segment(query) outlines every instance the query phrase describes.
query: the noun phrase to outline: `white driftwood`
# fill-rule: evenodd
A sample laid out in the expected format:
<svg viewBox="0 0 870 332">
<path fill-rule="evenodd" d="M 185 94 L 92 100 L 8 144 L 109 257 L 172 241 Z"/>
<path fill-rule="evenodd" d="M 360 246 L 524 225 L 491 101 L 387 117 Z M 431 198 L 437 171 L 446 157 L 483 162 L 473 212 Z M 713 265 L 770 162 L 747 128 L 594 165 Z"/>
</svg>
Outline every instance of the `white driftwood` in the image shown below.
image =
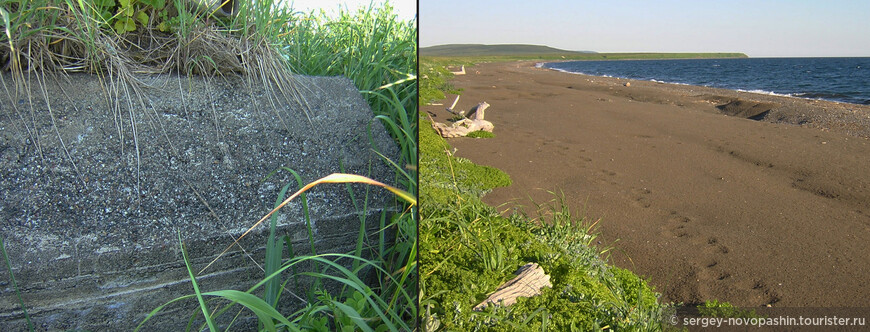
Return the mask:
<svg viewBox="0 0 870 332">
<path fill-rule="evenodd" d="M 490 105 L 484 101 L 470 111 L 460 120 L 449 125 L 432 121 L 431 117 L 430 115 L 430 120 L 432 123 L 432 127 L 443 137 L 449 138 L 454 137 L 462 137 L 467 135 L 472 132 L 481 130 L 490 132 L 494 129 L 494 125 L 491 122 L 484 120 L 485 111 Z M 463 115 L 463 113 L 459 113 L 448 109 L 452 114 Z"/>
<path fill-rule="evenodd" d="M 454 101 L 451 106 L 446 109 L 449 112 L 453 114 L 461 117 L 465 117 L 464 112 L 462 111 L 455 111 L 454 109 L 460 98 L 460 95 L 457 95 Z"/>
<path fill-rule="evenodd" d="M 463 64 L 460 71 L 452 71 L 450 72 L 454 75 L 462 75 L 466 74 L 466 72 Z"/>
<path fill-rule="evenodd" d="M 536 263 L 528 263 L 516 271 L 517 277 L 503 284 L 485 300 L 472 309 L 476 311 L 481 311 L 491 303 L 509 306 L 515 303 L 518 297 L 530 297 L 541 294 L 542 287 L 552 287 L 549 275 L 545 274 L 544 270 Z"/>
</svg>

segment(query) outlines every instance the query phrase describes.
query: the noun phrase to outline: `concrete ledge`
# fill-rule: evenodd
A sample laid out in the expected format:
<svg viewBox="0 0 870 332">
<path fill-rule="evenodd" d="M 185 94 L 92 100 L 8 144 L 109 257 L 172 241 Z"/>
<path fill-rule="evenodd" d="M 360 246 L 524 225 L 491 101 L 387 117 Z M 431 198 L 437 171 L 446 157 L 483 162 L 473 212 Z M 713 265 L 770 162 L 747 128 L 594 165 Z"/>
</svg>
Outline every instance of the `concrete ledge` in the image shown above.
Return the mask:
<svg viewBox="0 0 870 332">
<path fill-rule="evenodd" d="M 142 99 L 120 88 L 116 104 L 107 97 L 116 95 L 109 84 L 92 75 L 76 75 L 47 80 L 44 94 L 36 80 L 29 81 L 30 94 L 0 95 L 0 227 L 27 310 L 40 329 L 130 330 L 154 308 L 176 297 L 193 293 L 176 239 L 180 232 L 198 271 L 272 207 L 282 186 L 298 187 L 290 173 L 282 171 L 265 180 L 269 173 L 283 166 L 296 170 L 306 183 L 334 172 L 357 173 L 392 185 L 394 173 L 372 152 L 373 148 L 397 161 L 396 147 L 350 81 L 345 78 L 296 77 L 307 107 L 273 92 L 274 86 L 246 86 L 245 79 L 231 76 L 209 80 L 168 75 L 143 77 Z M 361 222 L 344 185 L 321 185 L 309 191 L 308 200 L 318 253 L 350 251 L 354 248 Z M 205 291 L 224 289 L 245 290 L 264 276 L 254 262 L 262 264 L 268 230 L 264 225 L 241 242 L 248 255 L 235 248 L 197 280 Z M 300 201 L 285 206 L 278 220 L 280 235 L 291 236 L 296 254 L 311 253 Z M 0 273 L 0 330 L 11 331 L 24 327 L 23 316 L 5 268 Z M 196 300 L 168 307 L 165 313 L 147 323 L 155 328 L 179 330 L 197 309 Z M 372 188 L 366 224 L 370 238 L 375 239 L 381 210 L 395 211 L 388 192 Z M 353 185 L 357 199 L 365 197 L 364 186 Z M 4 82 L 12 92 L 11 78 L 7 75 Z M 298 300 L 286 294 L 288 305 Z M 303 110 L 309 109 L 310 123 Z"/>
</svg>

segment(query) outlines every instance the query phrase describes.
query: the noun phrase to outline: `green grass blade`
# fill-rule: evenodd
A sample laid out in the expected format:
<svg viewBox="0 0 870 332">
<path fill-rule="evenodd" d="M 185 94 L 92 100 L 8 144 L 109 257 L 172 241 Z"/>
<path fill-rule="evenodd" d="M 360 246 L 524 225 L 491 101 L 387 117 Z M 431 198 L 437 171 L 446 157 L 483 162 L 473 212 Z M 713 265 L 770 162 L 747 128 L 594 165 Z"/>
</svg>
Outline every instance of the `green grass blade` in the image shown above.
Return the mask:
<svg viewBox="0 0 870 332">
<path fill-rule="evenodd" d="M 300 196 L 301 203 L 303 208 L 303 213 L 306 224 L 311 252 L 312 255 L 317 255 L 314 240 L 313 228 L 311 223 L 308 204 L 307 203 L 307 195 L 303 192 Z M 302 190 L 305 185 L 298 173 L 294 170 L 286 167 L 281 168 L 288 171 L 293 175 L 297 182 L 298 190 Z"/>
<path fill-rule="evenodd" d="M 278 214 L 276 213 L 270 217 L 270 227 L 269 236 L 267 240 L 266 250 L 265 275 L 271 275 L 280 268 L 282 256 L 282 247 L 280 243 L 275 240 L 276 236 L 277 220 Z M 276 307 L 280 290 L 281 282 L 280 275 L 270 279 L 266 285 L 265 294 L 265 301 Z M 288 183 L 280 191 L 276 199 L 275 208 L 283 201 L 290 186 Z"/>
<path fill-rule="evenodd" d="M 223 290 L 204 293 L 201 295 L 221 297 L 236 303 L 240 304 L 255 313 L 260 321 L 265 325 L 267 330 L 271 331 L 275 331 L 276 327 L 274 323 L 276 321 L 282 324 L 292 331 L 299 331 L 299 329 L 271 305 L 265 301 L 258 297 L 249 293 L 233 290 Z"/>
<path fill-rule="evenodd" d="M 362 319 L 360 314 L 353 308 L 343 303 L 336 301 L 330 301 L 332 305 L 339 309 L 342 313 L 351 319 L 359 330 L 365 331 L 369 331 L 374 332 L 374 330 Z"/>
<path fill-rule="evenodd" d="M 176 298 L 165 303 L 152 310 L 143 320 L 133 331 L 139 331 L 146 322 L 152 318 L 164 308 L 169 305 L 176 302 L 193 298 L 197 295 L 192 294 L 191 295 L 187 295 Z"/>
<path fill-rule="evenodd" d="M 178 234 L 178 238 L 182 253 L 185 264 L 191 280 L 192 285 L 194 289 L 196 296 L 205 319 L 209 327 L 210 331 L 214 332 L 218 331 L 218 330 L 212 318 L 209 314 L 209 311 L 207 306 L 199 289 L 199 287 L 196 281 L 195 275 L 190 265 L 186 250 L 183 243 L 180 232 Z"/>
<path fill-rule="evenodd" d="M 283 240 L 288 252 L 288 259 L 294 259 L 296 256 L 293 248 L 292 241 L 291 237 L 284 235 Z M 295 287 L 297 290 L 301 289 L 300 286 L 299 279 L 297 275 L 297 271 L 295 265 L 291 267 L 291 271 L 292 277 L 294 281 Z"/>
<path fill-rule="evenodd" d="M 16 282 L 12 269 L 11 262 L 8 257 L 3 239 L 0 239 L 0 250 L 2 250 L 3 258 L 10 276 L 10 280 L 12 284 L 21 307 L 27 323 L 27 327 L 29 331 L 34 331 L 34 327 L 27 311 L 19 288 Z"/>
<path fill-rule="evenodd" d="M 356 257 L 362 257 L 362 251 L 366 236 L 366 222 L 369 192 L 370 187 L 366 186 L 365 193 L 362 205 L 364 205 L 360 208 L 351 185 L 351 183 L 345 183 L 346 189 L 350 197 L 358 216 L 360 223 L 355 251 L 354 252 Z M 340 161 L 339 166 L 340 172 L 345 173 L 343 162 Z M 359 266 L 359 261 L 355 260 L 353 262 L 353 269 L 356 270 Z M 369 173 L 371 170 L 369 164 Z"/>
</svg>

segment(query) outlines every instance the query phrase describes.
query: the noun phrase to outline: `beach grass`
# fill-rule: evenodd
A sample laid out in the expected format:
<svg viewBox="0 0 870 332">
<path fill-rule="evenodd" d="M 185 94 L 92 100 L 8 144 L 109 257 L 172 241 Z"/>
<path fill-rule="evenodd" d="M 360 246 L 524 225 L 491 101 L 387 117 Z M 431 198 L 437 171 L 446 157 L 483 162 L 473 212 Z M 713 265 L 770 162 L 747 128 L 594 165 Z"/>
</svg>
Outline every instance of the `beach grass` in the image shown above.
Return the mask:
<svg viewBox="0 0 870 332">
<path fill-rule="evenodd" d="M 454 76 L 447 68 L 448 66 L 461 65 L 466 62 L 456 61 L 452 59 L 437 59 L 420 57 L 420 76 L 424 79 L 420 79 L 419 94 L 420 105 L 424 105 L 445 98 L 445 93 L 459 94 L 461 91 L 453 86 L 449 81 Z M 468 62 L 469 64 L 474 62 Z"/>
<path fill-rule="evenodd" d="M 318 254 L 314 248 L 305 195 L 300 195 L 305 214 L 312 255 L 295 256 L 289 237 L 275 233 L 276 221 L 271 217 L 266 256 L 266 278 L 248 290 L 199 291 L 196 271 L 191 270 L 183 242 L 182 248 L 195 294 L 181 296 L 153 310 L 143 324 L 168 305 L 180 301 L 196 299 L 202 310 L 190 318 L 190 328 L 201 322 L 199 330 L 224 328 L 213 321 L 222 315 L 234 322 L 238 312 L 228 311 L 238 304 L 255 314 L 264 330 L 374 330 L 383 331 L 414 330 L 417 316 L 417 129 L 416 22 L 399 20 L 388 3 L 352 12 L 342 9 L 336 18 L 322 12 L 300 13 L 271 1 L 243 1 L 232 16 L 219 16 L 215 8 L 189 6 L 192 2 L 179 0 L 83 1 L 61 0 L 5 1 L 0 6 L 3 29 L 0 39 L 0 66 L 12 72 L 15 88 L 3 81 L 7 94 L 31 90 L 24 85 L 24 72 L 47 74 L 81 72 L 99 74 L 111 91 L 123 91 L 129 100 L 109 103 L 117 105 L 138 103 L 136 74 L 175 73 L 213 77 L 230 73 L 245 75 L 250 80 L 261 80 L 287 101 L 305 105 L 304 97 L 296 88 L 292 74 L 350 77 L 373 110 L 372 121 L 381 121 L 400 150 L 399 160 L 391 160 L 375 150 L 395 171 L 395 201 L 383 210 L 399 210 L 398 215 L 381 214 L 378 234 L 367 234 L 362 217 L 356 250 L 346 254 Z M 280 298 L 294 295 L 287 289 L 304 277 L 315 280 L 303 299 L 307 306 L 287 314 Z M 370 196 L 382 193 L 367 193 L 352 200 L 361 217 L 368 213 Z M 280 169 L 293 173 L 298 183 L 283 186 L 278 201 L 294 186 L 305 189 L 298 174 L 289 168 Z M 372 247 L 362 241 L 371 237 L 379 239 Z M 324 287 L 326 283 L 341 285 L 338 289 Z"/>
</svg>

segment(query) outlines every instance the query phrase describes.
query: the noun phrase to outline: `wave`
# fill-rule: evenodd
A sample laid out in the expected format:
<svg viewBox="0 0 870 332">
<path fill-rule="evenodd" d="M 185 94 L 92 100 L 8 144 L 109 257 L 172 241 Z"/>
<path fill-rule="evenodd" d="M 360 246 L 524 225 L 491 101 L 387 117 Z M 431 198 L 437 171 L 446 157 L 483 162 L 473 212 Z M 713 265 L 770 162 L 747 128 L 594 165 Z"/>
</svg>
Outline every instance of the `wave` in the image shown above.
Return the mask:
<svg viewBox="0 0 870 332">
<path fill-rule="evenodd" d="M 664 81 L 653 79 L 649 79 L 648 81 L 656 83 L 672 84 L 679 85 L 694 85 L 680 82 L 672 82 Z M 696 83 L 695 85 L 697 85 Z"/>
<path fill-rule="evenodd" d="M 788 94 L 778 93 L 770 91 L 758 89 L 747 90 L 743 89 L 735 89 L 736 91 L 743 92 L 761 94 L 777 96 L 792 97 L 801 97 L 794 94 Z"/>
<path fill-rule="evenodd" d="M 817 99 L 859 104 L 870 104 L 870 88 L 863 83 L 870 77 L 869 72 L 853 70 L 857 67 L 866 67 L 870 62 L 866 58 L 826 59 L 794 59 L 784 58 L 731 61 L 718 60 L 714 62 L 702 60 L 642 61 L 598 61 L 552 62 L 540 63 L 539 67 L 567 73 L 599 77 L 639 80 L 670 84 L 691 85 L 734 90 L 742 92 L 807 99 Z M 807 76 L 806 71 L 826 74 L 821 76 L 817 75 Z M 798 68 L 794 66 L 794 62 L 800 62 Z"/>
<path fill-rule="evenodd" d="M 624 78 L 610 75 L 606 75 L 594 74 L 578 71 L 574 71 L 565 69 L 549 67 L 543 67 L 543 68 L 552 70 L 560 72 L 579 75 L 592 76 L 600 77 L 615 78 Z"/>
<path fill-rule="evenodd" d="M 864 69 L 870 66 L 870 58 L 758 58 L 760 59 L 706 60 L 588 61 L 543 63 L 542 67 L 562 72 L 603 77 L 611 77 L 643 80 L 660 83 L 694 85 L 770 95 L 794 97 L 808 99 L 820 99 L 851 103 L 866 104 L 870 103 L 870 86 L 866 85 L 870 72 Z"/>
</svg>

